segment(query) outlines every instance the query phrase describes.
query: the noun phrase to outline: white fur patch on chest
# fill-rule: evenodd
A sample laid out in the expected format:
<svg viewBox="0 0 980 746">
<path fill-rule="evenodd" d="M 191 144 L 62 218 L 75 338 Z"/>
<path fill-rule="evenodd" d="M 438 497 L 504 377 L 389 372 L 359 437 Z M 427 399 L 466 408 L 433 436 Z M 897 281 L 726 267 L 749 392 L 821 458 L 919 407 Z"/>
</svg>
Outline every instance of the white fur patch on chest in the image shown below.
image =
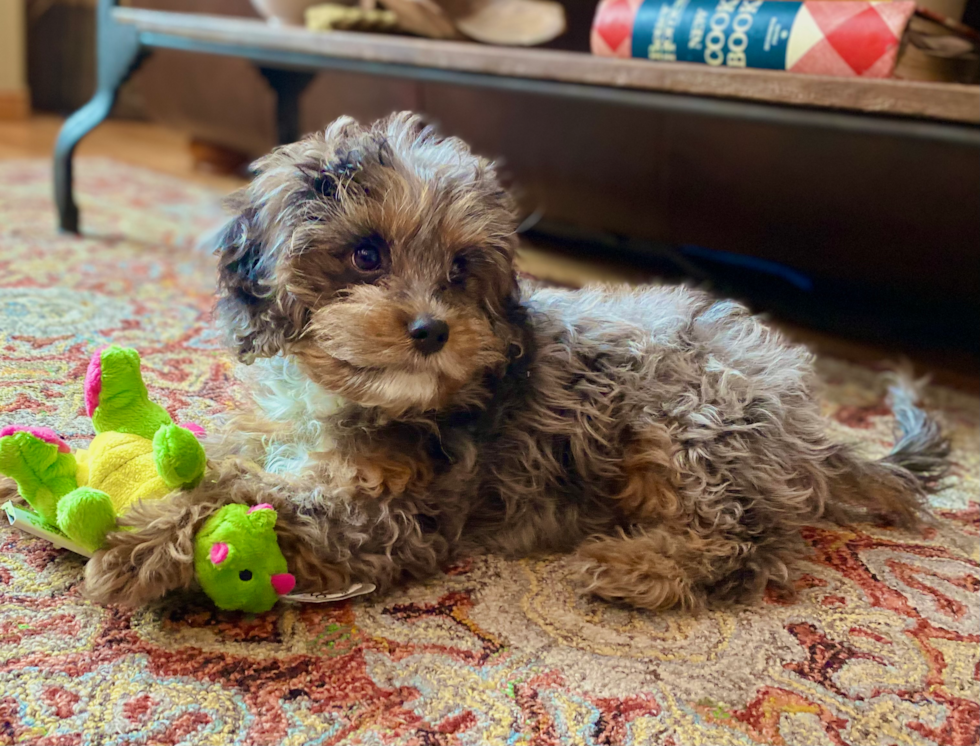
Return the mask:
<svg viewBox="0 0 980 746">
<path fill-rule="evenodd" d="M 343 398 L 322 388 L 303 373 L 292 358 L 280 356 L 257 360 L 244 374 L 251 389 L 254 402 L 268 420 L 288 425 L 289 437 L 267 437 L 262 439 L 266 452 L 264 468 L 271 473 L 295 475 L 305 470 L 311 463 L 311 455 L 332 450 L 336 446 L 325 423 L 346 403 Z"/>
</svg>

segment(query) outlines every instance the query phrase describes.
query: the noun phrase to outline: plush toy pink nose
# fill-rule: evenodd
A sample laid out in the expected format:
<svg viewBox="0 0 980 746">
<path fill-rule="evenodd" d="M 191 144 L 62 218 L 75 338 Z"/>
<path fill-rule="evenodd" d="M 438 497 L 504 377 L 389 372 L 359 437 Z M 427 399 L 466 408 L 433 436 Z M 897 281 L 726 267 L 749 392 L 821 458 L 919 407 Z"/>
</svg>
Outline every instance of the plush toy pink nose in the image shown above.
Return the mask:
<svg viewBox="0 0 980 746">
<path fill-rule="evenodd" d="M 282 595 L 288 594 L 295 586 L 295 579 L 293 575 L 289 573 L 284 573 L 271 576 L 271 583 L 277 594 Z"/>
</svg>

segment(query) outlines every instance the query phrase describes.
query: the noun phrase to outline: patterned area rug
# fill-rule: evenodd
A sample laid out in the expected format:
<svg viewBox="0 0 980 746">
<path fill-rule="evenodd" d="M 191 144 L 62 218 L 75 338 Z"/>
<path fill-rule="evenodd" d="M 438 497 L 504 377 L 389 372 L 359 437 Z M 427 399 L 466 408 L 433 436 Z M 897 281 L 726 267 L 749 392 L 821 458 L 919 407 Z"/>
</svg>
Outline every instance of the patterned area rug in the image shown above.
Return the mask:
<svg viewBox="0 0 980 746">
<path fill-rule="evenodd" d="M 772 599 L 756 609 L 700 615 L 640 613 L 577 599 L 567 582 L 567 563 L 561 558 L 516 562 L 483 557 L 451 568 L 439 579 L 380 598 L 367 597 L 337 604 L 280 608 L 256 617 L 219 613 L 177 597 L 136 611 L 92 605 L 81 594 L 82 560 L 9 528 L 0 529 L 0 744 L 208 744 L 875 744 L 977 744 L 980 715 L 980 573 L 978 567 L 980 408 L 976 399 L 933 387 L 926 405 L 942 414 L 955 443 L 953 481 L 935 501 L 938 524 L 923 537 L 863 527 L 807 531 L 814 553 L 791 606 Z M 213 266 L 194 244 L 219 215 L 214 192 L 108 161 L 82 160 L 77 167 L 85 238 L 56 235 L 47 162 L 0 162 L 0 422 L 49 425 L 80 447 L 92 436 L 79 385 L 92 349 L 111 341 L 140 349 L 151 393 L 181 419 L 202 422 L 237 403 L 230 364 L 209 324 Z M 826 360 L 827 410 L 837 434 L 881 455 L 891 444 L 893 421 L 884 403 L 881 377 L 873 371 Z"/>
</svg>

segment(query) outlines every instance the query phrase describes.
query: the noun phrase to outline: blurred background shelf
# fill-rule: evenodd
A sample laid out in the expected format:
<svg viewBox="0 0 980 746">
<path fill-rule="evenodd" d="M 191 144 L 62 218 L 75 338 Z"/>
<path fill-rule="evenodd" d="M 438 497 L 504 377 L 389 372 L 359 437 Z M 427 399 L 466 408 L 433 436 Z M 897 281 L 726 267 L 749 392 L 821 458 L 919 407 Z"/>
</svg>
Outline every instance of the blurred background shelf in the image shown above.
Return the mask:
<svg viewBox="0 0 980 746">
<path fill-rule="evenodd" d="M 155 49 L 123 89 L 112 116 L 148 119 L 185 135 L 200 166 L 230 170 L 267 151 L 282 138 L 275 91 L 258 67 L 316 71 L 296 99 L 295 131 L 313 132 L 341 114 L 367 121 L 404 108 L 422 112 L 445 132 L 465 138 L 477 151 L 499 160 L 526 216 L 526 241 L 588 261 L 616 262 L 643 277 L 685 277 L 809 327 L 857 339 L 929 350 L 962 350 L 970 360 L 980 360 L 980 125 L 980 87 L 942 83 L 845 79 L 596 58 L 585 51 L 596 0 L 564 0 L 569 31 L 545 49 L 504 49 L 465 43 L 268 27 L 245 0 L 131 0 L 112 17 Z M 84 104 L 94 91 L 95 15 L 90 0 L 56 1 L 31 27 L 28 47 L 31 94 L 36 108 L 66 114 Z M 791 274 L 752 271 L 752 262 L 782 266 L 807 279 L 804 284 L 786 280 Z"/>
<path fill-rule="evenodd" d="M 728 99 L 980 124 L 980 87 L 956 84 L 858 78 L 839 78 L 760 70 L 602 58 L 579 52 L 487 46 L 479 44 L 338 31 L 329 33 L 313 32 L 301 28 L 272 26 L 260 20 L 120 7 L 113 10 L 114 19 L 137 29 L 144 45 L 230 55 L 301 67 L 347 68 L 419 78 L 418 68 L 453 72 Z M 375 63 L 376 69 L 353 67 L 350 63 Z"/>
</svg>

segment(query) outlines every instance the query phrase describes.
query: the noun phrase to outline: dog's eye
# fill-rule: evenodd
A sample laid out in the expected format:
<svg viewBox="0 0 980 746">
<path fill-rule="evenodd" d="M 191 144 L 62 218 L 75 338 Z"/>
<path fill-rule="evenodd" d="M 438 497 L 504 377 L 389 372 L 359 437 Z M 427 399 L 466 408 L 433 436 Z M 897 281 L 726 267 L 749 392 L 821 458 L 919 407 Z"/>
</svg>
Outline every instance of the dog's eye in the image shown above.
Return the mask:
<svg viewBox="0 0 980 746">
<path fill-rule="evenodd" d="M 371 271 L 377 269 L 381 263 L 380 253 L 376 247 L 370 246 L 362 246 L 354 250 L 353 257 L 353 262 L 357 268 L 363 271 Z"/>
<path fill-rule="evenodd" d="M 383 240 L 378 237 L 369 237 L 360 241 L 354 248 L 351 255 L 351 260 L 354 266 L 359 270 L 365 272 L 370 272 L 378 270 L 382 266 L 384 257 L 383 252 L 384 247 Z"/>
<path fill-rule="evenodd" d="M 239 572 L 239 576 L 240 580 L 245 581 L 250 581 L 253 576 L 251 571 L 246 569 Z"/>
<path fill-rule="evenodd" d="M 465 279 L 467 270 L 467 261 L 465 256 L 460 255 L 454 258 L 450 269 L 449 276 L 450 281 L 456 283 L 462 282 Z"/>
</svg>

